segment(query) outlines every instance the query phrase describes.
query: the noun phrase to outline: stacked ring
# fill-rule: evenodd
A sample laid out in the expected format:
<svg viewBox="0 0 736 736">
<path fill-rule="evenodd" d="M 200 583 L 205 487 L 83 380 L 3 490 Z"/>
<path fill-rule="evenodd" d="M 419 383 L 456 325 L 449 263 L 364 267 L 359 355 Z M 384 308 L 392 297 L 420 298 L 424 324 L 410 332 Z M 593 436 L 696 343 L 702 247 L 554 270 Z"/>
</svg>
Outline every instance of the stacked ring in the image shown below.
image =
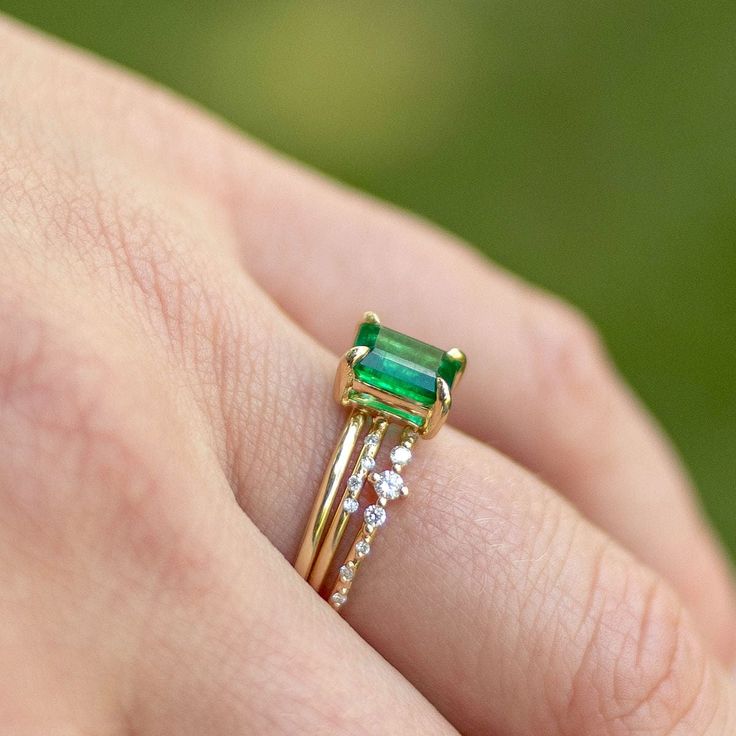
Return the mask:
<svg viewBox="0 0 736 736">
<path fill-rule="evenodd" d="M 354 344 L 340 359 L 334 383 L 334 398 L 350 412 L 322 479 L 304 533 L 295 564 L 297 571 L 319 592 L 325 592 L 333 608 L 340 609 L 346 602 L 359 567 L 370 551 L 379 528 L 386 523 L 388 503 L 409 494 L 401 473 L 411 459 L 415 441 L 435 436 L 447 418 L 452 402 L 452 390 L 457 387 L 466 366 L 466 356 L 457 347 L 444 351 L 383 326 L 375 313 L 367 311 L 358 326 Z M 332 585 L 326 588 L 327 577 L 351 518 L 360 509 L 360 496 L 367 480 L 373 488 L 377 499 L 364 508 L 362 523 Z M 377 463 L 379 450 L 392 425 L 400 427 L 399 439 L 389 453 L 388 467 L 379 473 Z M 362 442 L 347 480 L 346 474 L 361 436 Z"/>
</svg>

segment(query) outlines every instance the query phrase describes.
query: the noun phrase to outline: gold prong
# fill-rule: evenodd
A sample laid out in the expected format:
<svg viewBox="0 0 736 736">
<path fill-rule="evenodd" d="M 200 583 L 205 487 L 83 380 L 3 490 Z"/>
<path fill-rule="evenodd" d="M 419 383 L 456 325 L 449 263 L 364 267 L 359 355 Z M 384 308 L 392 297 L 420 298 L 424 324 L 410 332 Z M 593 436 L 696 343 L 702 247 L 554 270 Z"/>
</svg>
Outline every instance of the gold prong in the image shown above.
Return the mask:
<svg viewBox="0 0 736 736">
<path fill-rule="evenodd" d="M 453 386 L 454 389 L 459 383 L 464 373 L 467 363 L 467 358 L 464 352 L 458 348 L 454 347 L 445 352 L 451 359 L 460 363 L 460 368 L 456 374 Z"/>
<path fill-rule="evenodd" d="M 427 439 L 434 437 L 444 423 L 450 410 L 452 401 L 449 387 L 446 381 L 442 377 L 437 377 L 436 382 L 436 391 L 437 397 L 435 402 L 431 409 L 423 426 L 420 431 L 423 437 Z"/>
<path fill-rule="evenodd" d="M 410 400 L 387 392 L 365 383 L 358 379 L 354 379 L 350 388 L 356 391 L 369 394 L 375 398 L 391 407 L 405 410 L 422 418 L 427 414 L 428 408 Z M 394 421 L 398 422 L 406 421 L 396 416 Z"/>
<path fill-rule="evenodd" d="M 345 396 L 353 381 L 353 369 L 354 365 L 365 357 L 370 352 L 370 348 L 363 346 L 353 346 L 343 355 L 338 364 L 333 389 L 333 395 L 336 402 L 342 403 Z"/>
<path fill-rule="evenodd" d="M 380 320 L 378 316 L 375 312 L 371 311 L 365 311 L 361 323 L 370 323 L 380 325 Z"/>
<path fill-rule="evenodd" d="M 328 518 L 358 437 L 367 417 L 365 412 L 353 411 L 349 416 L 322 480 L 304 533 L 295 564 L 295 568 L 304 579 L 308 578 L 326 531 Z"/>
</svg>

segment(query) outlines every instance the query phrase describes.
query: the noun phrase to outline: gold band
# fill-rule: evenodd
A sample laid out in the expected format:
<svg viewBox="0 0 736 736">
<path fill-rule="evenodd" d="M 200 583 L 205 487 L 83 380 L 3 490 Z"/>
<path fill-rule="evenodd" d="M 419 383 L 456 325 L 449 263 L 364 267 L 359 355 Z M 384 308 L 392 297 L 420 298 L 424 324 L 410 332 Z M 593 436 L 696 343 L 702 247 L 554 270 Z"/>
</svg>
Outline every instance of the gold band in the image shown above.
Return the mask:
<svg viewBox="0 0 736 736">
<path fill-rule="evenodd" d="M 321 483 L 311 512 L 306 527 L 294 567 L 303 578 L 308 578 L 321 544 L 330 512 L 360 432 L 367 416 L 365 411 L 353 410 L 347 420 Z"/>
<path fill-rule="evenodd" d="M 345 489 L 334 514 L 325 538 L 319 550 L 315 561 L 309 574 L 308 581 L 317 592 L 322 588 L 326 575 L 335 555 L 351 517 L 351 512 L 345 508 L 345 503 L 348 498 L 358 499 L 362 486 L 354 494 L 350 494 L 350 490 L 345 484 Z M 389 425 L 384 417 L 376 416 L 368 434 L 375 438 L 375 442 L 364 444 L 356 460 L 351 477 L 360 477 L 361 470 L 365 470 L 366 458 L 370 461 L 372 467 L 384 436 Z"/>
</svg>

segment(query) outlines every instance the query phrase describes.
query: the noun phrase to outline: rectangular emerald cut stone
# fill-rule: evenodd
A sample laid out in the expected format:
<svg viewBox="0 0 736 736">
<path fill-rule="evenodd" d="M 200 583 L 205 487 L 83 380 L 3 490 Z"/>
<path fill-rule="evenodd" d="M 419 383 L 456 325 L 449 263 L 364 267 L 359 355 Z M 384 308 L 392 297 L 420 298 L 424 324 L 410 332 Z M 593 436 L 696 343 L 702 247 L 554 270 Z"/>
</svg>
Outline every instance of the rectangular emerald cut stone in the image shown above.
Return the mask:
<svg viewBox="0 0 736 736">
<path fill-rule="evenodd" d="M 436 398 L 436 380 L 438 376 L 444 379 L 451 388 L 462 366 L 459 360 L 450 357 L 444 351 L 373 322 L 360 323 L 354 344 L 368 347 L 372 351 L 354 365 L 354 376 L 366 385 L 405 399 L 424 407 L 432 407 Z"/>
</svg>

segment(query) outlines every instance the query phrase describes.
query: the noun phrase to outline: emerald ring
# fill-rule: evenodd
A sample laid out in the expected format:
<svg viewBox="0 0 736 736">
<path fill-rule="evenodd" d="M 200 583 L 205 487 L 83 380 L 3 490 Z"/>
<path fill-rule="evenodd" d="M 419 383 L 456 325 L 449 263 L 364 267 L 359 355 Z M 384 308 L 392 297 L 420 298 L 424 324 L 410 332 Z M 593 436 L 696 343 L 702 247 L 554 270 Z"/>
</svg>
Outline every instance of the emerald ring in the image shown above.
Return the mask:
<svg viewBox="0 0 736 736">
<path fill-rule="evenodd" d="M 295 564 L 297 571 L 338 610 L 344 606 L 361 563 L 371 551 L 378 529 L 386 523 L 389 502 L 407 495 L 408 491 L 402 472 L 410 461 L 417 440 L 434 437 L 446 420 L 452 403 L 452 393 L 462 377 L 466 364 L 465 354 L 456 347 L 445 351 L 384 326 L 374 312 L 366 312 L 358 326 L 354 343 L 340 359 L 335 377 L 334 399 L 349 410 L 347 419 L 320 484 L 304 533 Z M 328 577 L 350 521 L 361 509 L 360 496 L 367 483 L 372 487 L 373 498 L 362 507 L 362 522 L 339 568 L 334 572 L 335 582 L 329 585 Z M 381 448 L 386 437 L 392 437 L 393 445 L 384 458 Z"/>
</svg>

